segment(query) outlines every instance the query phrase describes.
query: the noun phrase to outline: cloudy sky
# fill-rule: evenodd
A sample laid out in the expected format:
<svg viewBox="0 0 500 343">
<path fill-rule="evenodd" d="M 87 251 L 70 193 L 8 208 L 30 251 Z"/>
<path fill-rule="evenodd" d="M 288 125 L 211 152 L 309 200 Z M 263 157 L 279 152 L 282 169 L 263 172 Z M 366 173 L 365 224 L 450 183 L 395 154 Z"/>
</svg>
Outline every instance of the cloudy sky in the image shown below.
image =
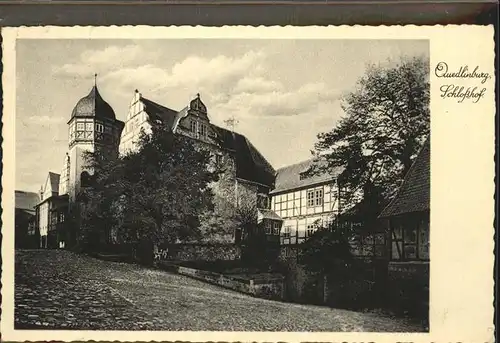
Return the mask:
<svg viewBox="0 0 500 343">
<path fill-rule="evenodd" d="M 170 108 L 181 110 L 199 92 L 208 109 L 210 121 L 224 127 L 224 120 L 234 116 L 239 122 L 235 130 L 246 135 L 276 169 L 309 158 L 317 133 L 332 130 L 341 115 L 341 96 L 353 89 L 369 63 L 387 63 L 388 59 L 397 59 L 401 56 L 429 56 L 428 41 L 311 40 L 77 40 L 17 40 L 16 189 L 36 192 L 45 179 L 48 171 L 59 173 L 68 144 L 67 124 L 73 108 L 79 99 L 88 94 L 94 83 L 94 73 L 98 73 L 97 82 L 101 95 L 114 109 L 118 119 L 125 120 L 128 106 L 136 88 L 146 97 Z"/>
</svg>

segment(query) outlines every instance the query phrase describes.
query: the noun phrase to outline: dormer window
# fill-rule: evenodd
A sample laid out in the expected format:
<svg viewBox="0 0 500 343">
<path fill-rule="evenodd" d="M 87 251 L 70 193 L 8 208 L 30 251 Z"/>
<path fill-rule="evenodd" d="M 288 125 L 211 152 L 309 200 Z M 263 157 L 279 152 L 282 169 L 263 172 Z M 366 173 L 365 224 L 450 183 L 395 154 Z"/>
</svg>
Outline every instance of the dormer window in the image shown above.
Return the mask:
<svg viewBox="0 0 500 343">
<path fill-rule="evenodd" d="M 299 178 L 300 180 L 304 180 L 308 178 L 308 176 L 306 172 L 303 172 L 299 174 Z"/>
</svg>

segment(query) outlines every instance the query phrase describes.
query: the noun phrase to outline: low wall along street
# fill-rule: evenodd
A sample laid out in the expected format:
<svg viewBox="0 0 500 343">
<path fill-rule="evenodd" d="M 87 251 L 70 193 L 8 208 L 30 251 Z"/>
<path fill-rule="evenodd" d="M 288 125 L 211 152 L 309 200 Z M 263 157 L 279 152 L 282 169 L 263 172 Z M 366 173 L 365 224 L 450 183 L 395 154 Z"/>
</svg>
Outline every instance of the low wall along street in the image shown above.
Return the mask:
<svg viewBox="0 0 500 343">
<path fill-rule="evenodd" d="M 210 271 L 202 270 L 180 266 L 167 262 L 161 262 L 157 265 L 163 269 L 176 272 L 179 274 L 184 275 L 213 284 L 257 297 L 266 299 L 283 300 L 284 298 L 284 277 L 277 275 L 266 274 L 252 275 L 227 275 Z"/>
<path fill-rule="evenodd" d="M 241 249 L 238 245 L 232 244 L 210 244 L 188 243 L 181 244 L 163 245 L 154 251 L 154 259 L 157 261 L 171 260 L 184 261 L 229 261 L 240 260 L 241 256 Z"/>
</svg>

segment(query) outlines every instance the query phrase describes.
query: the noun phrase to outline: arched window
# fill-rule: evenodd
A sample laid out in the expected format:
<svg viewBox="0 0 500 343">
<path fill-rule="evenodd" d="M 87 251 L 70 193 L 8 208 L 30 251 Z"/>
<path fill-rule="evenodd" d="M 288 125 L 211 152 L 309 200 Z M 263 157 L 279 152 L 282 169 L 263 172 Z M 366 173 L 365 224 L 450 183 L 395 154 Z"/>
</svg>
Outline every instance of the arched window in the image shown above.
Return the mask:
<svg viewBox="0 0 500 343">
<path fill-rule="evenodd" d="M 83 187 L 88 187 L 90 184 L 90 175 L 87 171 L 83 171 L 81 174 L 80 179 L 80 186 Z"/>
</svg>

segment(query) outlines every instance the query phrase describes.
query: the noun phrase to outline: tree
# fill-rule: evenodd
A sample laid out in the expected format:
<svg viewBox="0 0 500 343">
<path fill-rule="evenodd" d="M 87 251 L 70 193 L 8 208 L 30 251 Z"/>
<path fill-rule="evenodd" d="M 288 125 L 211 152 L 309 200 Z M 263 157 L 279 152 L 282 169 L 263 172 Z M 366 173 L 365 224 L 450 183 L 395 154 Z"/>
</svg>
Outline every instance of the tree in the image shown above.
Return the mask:
<svg viewBox="0 0 500 343">
<path fill-rule="evenodd" d="M 303 243 L 302 256 L 303 261 L 310 271 L 320 273 L 338 272 L 345 271 L 348 263 L 352 261 L 353 256 L 351 250 L 351 240 L 355 238 L 354 232 L 347 226 L 338 226 L 333 222 L 325 227 L 320 227 Z"/>
<path fill-rule="evenodd" d="M 393 197 L 429 133 L 430 127 L 429 98 L 429 67 L 427 59 L 415 57 L 416 58 L 403 58 L 396 64 L 369 66 L 366 74 L 358 81 L 356 89 L 342 98 L 342 108 L 345 114 L 336 127 L 330 131 L 319 134 L 314 153 L 317 157 L 325 162 L 322 166 L 315 168 L 314 172 L 326 171 L 338 167 L 344 167 L 340 180 L 342 201 L 344 209 L 348 209 L 363 201 L 372 205 L 368 207 L 382 206 Z"/>
<path fill-rule="evenodd" d="M 81 240 L 85 241 L 91 250 L 100 250 L 102 244 L 110 243 L 110 238 L 112 230 L 118 224 L 118 219 L 113 207 L 114 203 L 119 197 L 122 191 L 121 186 L 122 171 L 123 167 L 122 162 L 117 156 L 101 150 L 97 150 L 93 152 L 85 152 L 84 157 L 86 168 L 92 172 L 87 181 L 89 183 L 81 187 L 77 196 L 81 227 L 80 232 Z"/>
<path fill-rule="evenodd" d="M 121 196 L 115 200 L 120 202 L 120 207 L 124 216 L 121 235 L 132 239 L 147 240 L 157 244 L 199 238 L 200 215 L 208 208 L 212 207 L 212 201 L 213 195 L 209 185 L 217 179 L 217 173 L 209 170 L 210 156 L 209 152 L 197 146 L 192 139 L 181 135 L 176 135 L 167 127 L 163 125 L 154 125 L 150 135 L 143 134 L 140 140 L 140 148 L 136 153 L 132 153 L 122 158 L 122 172 L 120 182 Z"/>
<path fill-rule="evenodd" d="M 197 146 L 193 140 L 181 135 L 176 135 L 165 125 L 155 125 L 149 135 L 142 133 L 137 151 L 121 157 L 112 157 L 106 152 L 90 152 L 86 154 L 87 168 L 93 172 L 88 187 L 83 187 L 78 196 L 82 226 L 81 235 L 83 240 L 93 245 L 112 242 L 125 243 L 147 242 L 158 244 L 200 238 L 200 221 L 202 214 L 213 207 L 213 195 L 209 185 L 217 180 L 218 172 L 209 168 L 210 160 L 209 152 Z"/>
</svg>

